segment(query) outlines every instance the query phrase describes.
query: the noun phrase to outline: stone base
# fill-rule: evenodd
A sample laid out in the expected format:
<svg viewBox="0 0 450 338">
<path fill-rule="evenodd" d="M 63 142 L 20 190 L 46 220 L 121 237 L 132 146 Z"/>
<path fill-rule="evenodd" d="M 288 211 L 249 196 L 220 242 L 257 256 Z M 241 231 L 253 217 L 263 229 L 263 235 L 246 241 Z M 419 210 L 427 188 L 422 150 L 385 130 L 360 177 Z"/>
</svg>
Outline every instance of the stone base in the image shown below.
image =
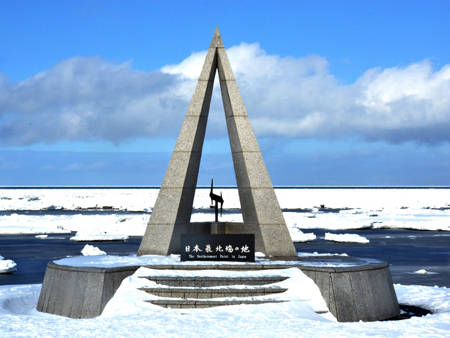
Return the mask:
<svg viewBox="0 0 450 338">
<path fill-rule="evenodd" d="M 321 258 L 321 264 L 317 265 L 317 259 L 311 258 L 303 259 L 303 262 L 308 264 L 308 266 L 303 266 L 299 268 L 318 285 L 329 309 L 339 322 L 377 321 L 390 319 L 399 315 L 400 311 L 388 264 L 382 261 L 349 257 L 333 258 L 331 255 L 330 258 Z M 362 264 L 353 266 L 331 267 L 325 266 L 328 264 L 336 264 L 338 259 L 343 263 L 360 260 Z"/>
<path fill-rule="evenodd" d="M 47 266 L 39 299 L 37 306 L 37 310 L 43 312 L 73 318 L 93 318 L 99 316 L 110 299 L 111 299 L 123 280 L 134 273 L 139 267 L 134 266 L 114 268 L 83 268 L 60 265 L 50 261 Z"/>
<path fill-rule="evenodd" d="M 317 284 L 331 313 L 341 322 L 374 321 L 385 320 L 398 316 L 400 312 L 388 265 L 383 261 L 341 256 L 314 257 L 308 256 L 297 260 L 268 262 L 250 264 L 166 265 L 144 266 L 152 269 L 181 270 L 221 269 L 226 270 L 256 270 L 279 269 L 296 267 L 300 269 Z M 82 268 L 60 265 L 50 262 L 47 268 L 37 308 L 38 311 L 59 315 L 71 318 L 93 318 L 99 316 L 120 285 L 123 279 L 133 274 L 141 266 L 133 266 L 110 268 Z"/>
</svg>

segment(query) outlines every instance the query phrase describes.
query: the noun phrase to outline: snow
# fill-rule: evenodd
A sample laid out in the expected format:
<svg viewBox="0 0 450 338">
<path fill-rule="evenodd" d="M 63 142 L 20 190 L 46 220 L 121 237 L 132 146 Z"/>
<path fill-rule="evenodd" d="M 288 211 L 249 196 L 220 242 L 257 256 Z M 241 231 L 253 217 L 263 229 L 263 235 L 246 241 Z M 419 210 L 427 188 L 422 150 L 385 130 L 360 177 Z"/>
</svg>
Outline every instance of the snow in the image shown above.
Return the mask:
<svg viewBox="0 0 450 338">
<path fill-rule="evenodd" d="M 137 256 L 136 254 L 127 256 L 105 255 L 69 257 L 54 261 L 55 264 L 83 268 L 107 268 L 129 266 L 145 266 L 154 265 L 161 266 L 165 265 L 174 266 L 189 266 L 193 265 L 202 266 L 214 265 L 218 262 L 210 261 L 191 261 L 181 262 L 179 254 L 173 254 L 168 256 L 152 255 Z M 258 253 L 255 258 L 255 262 L 222 262 L 219 264 L 240 265 L 253 265 L 257 264 L 262 265 L 285 265 L 286 261 L 271 260 L 264 258 L 264 254 Z M 347 262 L 336 261 L 335 265 L 327 261 L 322 264 L 325 266 L 331 266 L 335 267 L 344 266 L 357 266 L 363 264 L 368 261 L 381 262 L 373 259 L 365 259 L 359 262 L 355 261 Z M 319 266 L 319 261 L 314 263 L 299 261 L 292 261 L 290 264 L 302 266 L 309 265 Z M 303 253 L 300 255 L 303 257 L 313 256 L 317 258 L 331 256 L 331 254 Z M 345 253 L 339 256 L 347 256 Z"/>
<path fill-rule="evenodd" d="M 104 314 L 100 317 L 92 319 L 73 319 L 36 312 L 36 307 L 41 285 L 0 286 L 0 337 L 121 337 L 133 335 L 135 337 L 243 337 L 303 336 L 308 337 L 370 337 L 447 337 L 450 330 L 450 290 L 446 288 L 419 286 L 394 285 L 400 304 L 417 306 L 430 310 L 433 314 L 401 321 L 339 323 L 319 316 L 315 316 L 304 306 L 304 302 L 263 305 L 242 305 L 219 307 L 207 309 L 175 309 L 163 308 L 141 302 L 147 295 L 134 289 L 138 280 L 125 279 L 114 299 L 108 304 Z"/>
<path fill-rule="evenodd" d="M 256 297 L 258 299 L 287 301 L 284 303 L 279 303 L 268 305 L 257 305 L 250 311 L 259 311 L 265 313 L 270 306 L 270 312 L 281 311 L 296 313 L 301 318 L 319 321 L 337 321 L 329 311 L 317 285 L 301 271 L 295 268 L 290 269 L 263 271 L 252 271 L 240 272 L 211 270 L 193 271 L 171 271 L 171 276 L 196 277 L 206 276 L 223 277 L 243 277 L 270 276 L 277 275 L 289 278 L 285 281 L 273 284 L 273 287 L 286 288 L 289 290 L 281 294 Z M 134 275 L 129 277 L 124 280 L 114 296 L 106 306 L 101 316 L 106 318 L 127 315 L 135 315 L 149 311 L 152 312 L 161 308 L 143 301 L 161 299 L 161 297 L 150 295 L 137 289 L 144 287 L 153 287 L 165 288 L 153 282 L 139 277 L 148 276 L 168 275 L 165 271 L 149 269 L 142 267 L 137 270 Z M 195 314 L 198 311 L 191 309 L 185 309 L 185 313 Z M 245 308 L 249 306 L 228 306 L 238 308 Z M 225 287 L 215 287 L 216 289 L 225 288 L 230 288 L 230 285 Z M 254 297 L 244 297 L 243 300 L 247 299 L 251 300 Z M 216 300 L 228 300 L 228 298 L 213 299 Z M 323 312 L 319 316 L 316 312 Z M 208 313 L 215 310 L 209 310 Z"/>
<path fill-rule="evenodd" d="M 291 238 L 293 242 L 308 242 L 313 241 L 316 239 L 316 235 L 313 233 L 303 233 L 300 229 L 294 228 L 288 228 L 290 233 Z"/>
<path fill-rule="evenodd" d="M 81 234 L 102 234 L 128 236 L 142 236 L 145 231 L 149 216 L 145 215 L 136 215 L 132 214 L 124 215 L 119 214 L 105 215 L 84 215 L 80 214 L 70 215 L 66 214 L 56 215 L 43 214 L 42 216 L 17 214 L 13 214 L 0 217 L 0 234 L 41 234 L 78 232 Z"/>
<path fill-rule="evenodd" d="M 369 243 L 368 239 L 362 236 L 355 234 L 337 234 L 325 233 L 325 240 L 337 242 L 361 243 Z"/>
<path fill-rule="evenodd" d="M 0 274 L 10 273 L 16 271 L 16 267 L 17 265 L 14 261 L 10 260 L 5 260 L 3 256 L 0 255 Z"/>
<path fill-rule="evenodd" d="M 80 251 L 83 255 L 84 256 L 93 256 L 102 255 L 106 255 L 106 252 L 105 252 L 101 250 L 97 247 L 91 246 L 93 245 L 86 244 L 84 248 Z"/>
<path fill-rule="evenodd" d="M 424 269 L 421 269 L 412 273 L 417 274 L 439 274 L 435 272 L 430 272 Z"/>
<path fill-rule="evenodd" d="M 0 210 L 56 210 L 60 209 L 69 210 L 94 210 L 98 209 L 107 210 L 150 211 L 156 200 L 159 190 L 155 188 L 141 189 L 132 188 L 128 189 L 97 189 L 83 188 L 51 189 L 31 188 L 29 189 L 0 189 Z"/>
<path fill-rule="evenodd" d="M 444 210 L 433 210 L 438 208 L 444 209 L 449 207 L 450 198 L 448 193 L 450 189 L 398 189 L 394 188 L 378 189 L 358 189 L 276 188 L 275 191 L 281 207 L 285 209 L 316 209 L 322 205 L 326 208 L 341 208 L 352 214 L 374 214 L 387 212 L 385 207 L 389 206 L 388 210 L 403 210 L 405 215 L 412 215 L 418 210 L 439 212 Z M 75 189 L 68 188 L 60 189 L 0 189 L 0 210 L 40 210 L 53 209 L 76 210 L 151 211 L 160 189 L 154 188 L 100 189 L 81 188 Z M 209 209 L 210 202 L 209 189 L 197 189 L 194 200 L 194 208 L 201 209 Z M 240 208 L 237 188 L 223 189 L 223 193 L 227 208 Z"/>
<path fill-rule="evenodd" d="M 69 238 L 73 241 L 84 242 L 90 241 L 88 242 L 97 241 L 124 241 L 128 239 L 129 238 L 127 235 L 97 234 L 83 232 L 81 233 L 77 233 L 76 236 Z"/>
<path fill-rule="evenodd" d="M 200 213 L 202 212 L 198 213 L 192 214 L 191 218 L 191 222 L 203 222 L 212 221 L 214 216 L 214 215 L 210 213 Z M 220 217 L 220 221 L 227 222 L 237 222 L 242 223 L 243 221 L 242 214 L 238 213 L 234 213 L 230 214 L 224 214 Z"/>
</svg>

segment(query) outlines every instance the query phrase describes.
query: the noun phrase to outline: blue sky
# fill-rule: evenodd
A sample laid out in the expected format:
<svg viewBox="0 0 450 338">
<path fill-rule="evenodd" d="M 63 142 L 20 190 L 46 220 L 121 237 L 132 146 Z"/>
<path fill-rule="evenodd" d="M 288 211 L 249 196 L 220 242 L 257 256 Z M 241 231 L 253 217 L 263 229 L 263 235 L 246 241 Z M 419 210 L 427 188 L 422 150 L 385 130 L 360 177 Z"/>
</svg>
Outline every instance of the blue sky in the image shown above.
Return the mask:
<svg viewBox="0 0 450 338">
<path fill-rule="evenodd" d="M 0 1 L 0 186 L 17 185 L 160 185 L 215 28 L 219 27 L 244 101 L 274 185 L 449 185 L 450 125 L 450 1 L 322 1 Z M 220 185 L 234 185 L 235 181 L 219 88 L 215 87 L 198 183 L 206 186 L 212 177 Z"/>
</svg>

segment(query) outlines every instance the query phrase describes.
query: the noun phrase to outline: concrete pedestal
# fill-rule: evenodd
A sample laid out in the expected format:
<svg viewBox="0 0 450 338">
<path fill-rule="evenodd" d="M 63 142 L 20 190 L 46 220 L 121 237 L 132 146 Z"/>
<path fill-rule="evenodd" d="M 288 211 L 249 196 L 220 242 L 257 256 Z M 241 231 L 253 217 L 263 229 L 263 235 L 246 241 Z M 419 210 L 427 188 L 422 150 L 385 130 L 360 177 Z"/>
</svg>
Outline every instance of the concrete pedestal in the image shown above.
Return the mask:
<svg viewBox="0 0 450 338">
<path fill-rule="evenodd" d="M 54 262 L 49 262 L 47 266 L 39 299 L 37 306 L 37 310 L 43 312 L 71 318 L 93 318 L 99 316 L 102 312 L 108 301 L 111 299 L 123 280 L 134 273 L 139 267 L 134 266 L 114 268 L 81 268 L 55 264 Z"/>
<path fill-rule="evenodd" d="M 317 284 L 331 313 L 341 322 L 374 321 L 390 319 L 399 315 L 400 311 L 387 262 L 382 261 L 341 256 L 306 257 L 288 261 L 266 261 L 248 264 L 228 264 L 188 265 L 184 264 L 170 265 L 159 265 L 145 266 L 152 269 L 171 270 L 194 270 L 209 269 L 238 270 L 242 271 L 253 270 L 279 269 L 296 267 L 300 269 Z M 83 268 L 60 265 L 50 262 L 47 267 L 42 289 L 37 307 L 37 311 L 73 318 L 91 318 L 99 316 L 108 302 L 113 296 L 123 279 L 133 274 L 140 266 L 128 266 L 112 268 Z"/>
</svg>

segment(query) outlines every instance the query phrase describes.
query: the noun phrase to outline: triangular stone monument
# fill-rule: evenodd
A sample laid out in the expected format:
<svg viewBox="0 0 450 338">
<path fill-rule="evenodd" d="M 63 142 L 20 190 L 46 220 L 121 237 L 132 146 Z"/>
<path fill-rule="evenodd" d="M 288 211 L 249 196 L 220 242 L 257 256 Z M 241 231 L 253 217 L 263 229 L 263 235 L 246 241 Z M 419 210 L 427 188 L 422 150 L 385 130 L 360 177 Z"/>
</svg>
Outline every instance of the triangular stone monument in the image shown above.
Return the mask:
<svg viewBox="0 0 450 338">
<path fill-rule="evenodd" d="M 213 233 L 214 223 L 194 223 L 190 222 L 210 104 L 216 70 L 218 68 L 223 103 L 243 218 L 243 223 L 221 223 L 221 233 L 237 233 L 255 234 L 255 249 L 273 257 L 298 257 L 288 230 L 248 116 L 226 53 L 219 30 L 216 28 L 195 90 L 156 201 L 138 252 L 138 256 L 147 254 L 167 255 L 180 252 L 180 242 L 181 234 Z"/>
</svg>

